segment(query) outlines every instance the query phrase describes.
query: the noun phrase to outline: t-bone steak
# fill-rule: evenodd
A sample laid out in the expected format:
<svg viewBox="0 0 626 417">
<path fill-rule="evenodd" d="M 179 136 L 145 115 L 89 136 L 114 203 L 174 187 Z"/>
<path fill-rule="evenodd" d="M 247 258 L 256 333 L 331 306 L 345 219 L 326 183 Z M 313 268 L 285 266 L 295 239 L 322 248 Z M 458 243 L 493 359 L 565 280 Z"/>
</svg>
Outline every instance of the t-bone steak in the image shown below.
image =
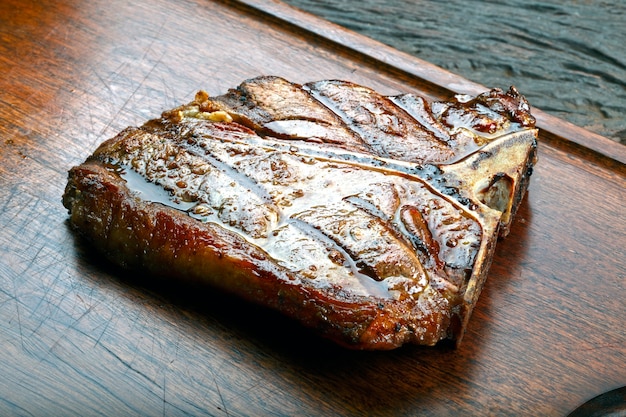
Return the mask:
<svg viewBox="0 0 626 417">
<path fill-rule="evenodd" d="M 71 169 L 63 200 L 73 227 L 116 264 L 161 277 L 214 287 L 279 311 L 346 348 L 384 350 L 407 344 L 433 345 L 443 340 L 460 341 L 487 274 L 498 237 L 507 235 L 515 213 L 525 193 L 536 160 L 537 130 L 527 102 L 513 86 L 506 92 L 497 88 L 474 97 L 459 95 L 447 102 L 429 102 L 414 94 L 387 96 L 348 81 L 326 80 L 300 85 L 272 75 L 248 80 L 220 96 L 212 97 L 200 90 L 191 103 L 172 109 L 138 127 L 130 127 L 103 143 L 84 163 Z"/>
</svg>

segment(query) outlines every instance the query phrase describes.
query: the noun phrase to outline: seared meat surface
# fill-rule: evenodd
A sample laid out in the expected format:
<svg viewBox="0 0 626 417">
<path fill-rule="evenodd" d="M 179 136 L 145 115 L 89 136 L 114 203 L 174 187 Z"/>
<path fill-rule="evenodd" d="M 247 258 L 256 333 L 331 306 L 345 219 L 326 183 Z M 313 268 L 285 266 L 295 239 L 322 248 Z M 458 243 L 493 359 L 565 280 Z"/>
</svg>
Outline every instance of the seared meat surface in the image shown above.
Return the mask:
<svg viewBox="0 0 626 417">
<path fill-rule="evenodd" d="M 214 98 L 200 91 L 193 102 L 168 111 L 140 127 L 129 128 L 102 144 L 84 163 L 71 169 L 63 201 L 74 227 L 115 263 L 131 268 L 140 268 L 159 276 L 211 285 L 277 310 L 346 347 L 357 349 L 393 349 L 406 343 L 433 345 L 446 338 L 459 341 L 485 278 L 498 235 L 506 235 L 516 209 L 525 193 L 536 157 L 536 131 L 527 101 L 512 87 L 507 93 L 496 89 L 476 97 L 457 97 L 449 102 L 429 103 L 414 94 L 386 97 L 370 89 L 344 81 L 320 81 L 300 86 L 277 77 L 258 77 Z"/>
</svg>

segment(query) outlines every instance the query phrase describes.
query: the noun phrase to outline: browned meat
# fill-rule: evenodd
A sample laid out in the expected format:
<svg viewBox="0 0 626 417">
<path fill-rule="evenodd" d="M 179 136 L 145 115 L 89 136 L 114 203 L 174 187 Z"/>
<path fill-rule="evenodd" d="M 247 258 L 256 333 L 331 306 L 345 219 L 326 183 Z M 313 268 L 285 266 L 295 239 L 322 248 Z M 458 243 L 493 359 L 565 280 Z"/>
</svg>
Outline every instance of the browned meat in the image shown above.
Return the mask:
<svg viewBox="0 0 626 417">
<path fill-rule="evenodd" d="M 447 103 L 429 103 L 416 95 L 383 96 L 368 88 L 343 81 L 321 81 L 301 86 L 276 77 L 261 77 L 247 81 L 218 98 L 199 92 L 195 100 L 137 128 L 129 128 L 104 143 L 84 163 L 71 169 L 63 201 L 70 213 L 71 224 L 114 262 L 130 268 L 140 268 L 159 276 L 208 284 L 280 311 L 340 344 L 355 349 L 393 349 L 406 343 L 432 345 L 446 338 L 459 341 L 484 281 L 498 235 L 508 234 L 510 222 L 525 192 L 535 159 L 537 131 L 526 100 L 513 88 L 505 92 L 496 89 L 474 98 L 459 97 Z"/>
</svg>

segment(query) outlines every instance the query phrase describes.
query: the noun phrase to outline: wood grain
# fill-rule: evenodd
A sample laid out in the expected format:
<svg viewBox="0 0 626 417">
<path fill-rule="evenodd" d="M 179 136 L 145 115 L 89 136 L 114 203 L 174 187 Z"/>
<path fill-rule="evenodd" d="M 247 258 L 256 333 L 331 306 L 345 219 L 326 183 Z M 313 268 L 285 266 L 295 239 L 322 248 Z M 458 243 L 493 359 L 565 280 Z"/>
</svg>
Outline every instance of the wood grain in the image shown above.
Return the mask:
<svg viewBox="0 0 626 417">
<path fill-rule="evenodd" d="M 0 415 L 169 415 L 435 415 L 565 415 L 587 399 L 626 383 L 626 334 L 625 330 L 626 248 L 626 174 L 622 146 L 551 118 L 541 118 L 540 160 L 509 237 L 499 243 L 487 283 L 460 348 L 410 348 L 381 353 L 350 352 L 326 343 L 278 315 L 207 290 L 181 288 L 116 269 L 104 261 L 69 230 L 61 198 L 68 169 L 86 158 L 98 144 L 128 125 L 135 125 L 191 98 L 199 88 L 216 95 L 246 79 L 261 74 L 275 74 L 300 82 L 329 78 L 347 79 L 389 93 L 415 91 L 433 99 L 479 86 L 275 1 L 102 1 L 52 0 L 41 4 L 8 0 L 0 3 L 0 195 L 0 375 Z"/>
</svg>

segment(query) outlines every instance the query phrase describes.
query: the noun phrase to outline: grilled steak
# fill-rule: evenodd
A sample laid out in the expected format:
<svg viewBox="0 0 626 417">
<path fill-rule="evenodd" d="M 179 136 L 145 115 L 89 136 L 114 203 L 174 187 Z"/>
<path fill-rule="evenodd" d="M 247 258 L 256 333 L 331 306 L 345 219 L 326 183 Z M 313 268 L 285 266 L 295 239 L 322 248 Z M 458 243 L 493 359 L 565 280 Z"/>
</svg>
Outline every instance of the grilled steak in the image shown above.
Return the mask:
<svg viewBox="0 0 626 417">
<path fill-rule="evenodd" d="M 190 104 L 164 112 L 161 118 L 125 130 L 101 145 L 84 163 L 71 169 L 63 201 L 74 227 L 115 263 L 168 278 L 208 284 L 277 310 L 346 347 L 357 349 L 392 349 L 407 343 L 433 345 L 446 338 L 459 342 L 485 279 L 498 236 L 506 235 L 515 212 L 525 192 L 536 157 L 536 131 L 527 101 L 513 88 L 506 92 L 495 89 L 475 97 L 459 96 L 447 102 L 430 103 L 412 94 L 389 97 L 350 82 L 329 80 L 300 85 L 268 76 L 248 80 L 221 96 L 212 97 L 201 91 Z"/>
</svg>

